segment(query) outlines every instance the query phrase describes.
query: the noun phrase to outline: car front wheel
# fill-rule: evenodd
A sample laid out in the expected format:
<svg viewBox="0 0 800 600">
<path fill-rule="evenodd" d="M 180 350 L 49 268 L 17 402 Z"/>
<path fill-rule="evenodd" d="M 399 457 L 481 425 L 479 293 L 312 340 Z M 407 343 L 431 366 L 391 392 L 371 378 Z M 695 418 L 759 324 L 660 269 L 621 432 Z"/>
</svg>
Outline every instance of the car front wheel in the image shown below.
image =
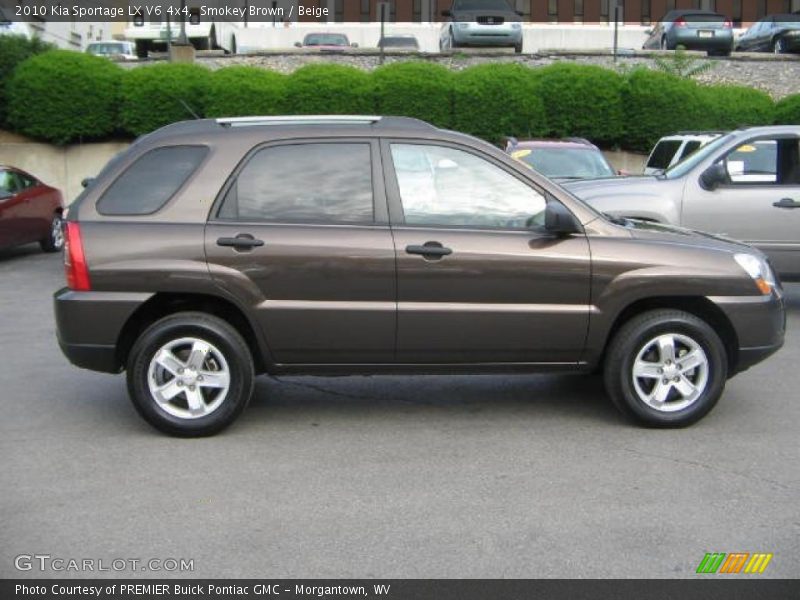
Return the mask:
<svg viewBox="0 0 800 600">
<path fill-rule="evenodd" d="M 225 321 L 205 313 L 183 312 L 161 319 L 145 330 L 135 343 L 130 353 L 127 366 L 128 389 L 135 408 L 146 421 L 161 431 L 174 435 L 190 437 L 214 434 L 231 424 L 243 411 L 252 395 L 254 376 L 253 360 L 247 344 L 236 330 Z"/>
<path fill-rule="evenodd" d="M 622 326 L 608 347 L 605 365 L 605 384 L 612 401 L 624 414 L 645 425 L 656 427 L 680 427 L 692 424 L 707 414 L 714 406 L 723 392 L 728 370 L 727 357 L 723 343 L 711 326 L 693 314 L 676 310 L 654 310 L 635 317 Z"/>
</svg>

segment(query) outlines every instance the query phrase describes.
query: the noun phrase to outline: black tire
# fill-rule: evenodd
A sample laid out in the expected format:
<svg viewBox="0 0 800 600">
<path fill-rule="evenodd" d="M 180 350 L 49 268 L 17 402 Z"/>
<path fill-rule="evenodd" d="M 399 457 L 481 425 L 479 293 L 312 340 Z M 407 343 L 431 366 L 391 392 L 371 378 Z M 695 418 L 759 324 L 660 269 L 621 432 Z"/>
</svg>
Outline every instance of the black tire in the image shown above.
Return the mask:
<svg viewBox="0 0 800 600">
<path fill-rule="evenodd" d="M 164 318 L 154 323 L 141 334 L 132 347 L 127 361 L 127 381 L 129 394 L 136 410 L 151 425 L 168 434 L 185 437 L 195 437 L 213 435 L 228 426 L 241 414 L 252 396 L 254 380 L 254 367 L 251 353 L 245 341 L 236 329 L 223 320 L 202 312 L 182 312 Z M 187 338 L 197 339 L 211 345 L 214 351 L 204 355 L 204 367 L 219 353 L 222 357 L 222 363 L 226 363 L 229 383 L 227 391 L 222 399 L 213 394 L 222 394 L 221 390 L 214 391 L 195 381 L 192 390 L 197 389 L 203 396 L 204 408 L 211 406 L 219 399 L 217 407 L 202 416 L 183 416 L 172 414 L 159 403 L 150 391 L 151 364 L 156 354 L 166 345 Z M 168 409 L 188 412 L 189 402 L 186 389 L 175 396 L 174 404 L 169 403 Z M 180 387 L 185 387 L 181 375 Z M 180 407 L 179 403 L 185 403 L 185 408 Z M 173 380 L 178 381 L 179 376 L 175 375 Z"/>
<path fill-rule="evenodd" d="M 521 54 L 523 50 L 523 44 L 524 43 L 520 42 L 514 46 L 514 50 L 516 54 Z"/>
<path fill-rule="evenodd" d="M 695 315 L 683 311 L 663 309 L 650 311 L 636 316 L 622 326 L 608 346 L 605 358 L 604 378 L 607 391 L 614 403 L 621 412 L 641 424 L 652 427 L 684 427 L 698 421 L 714 407 L 723 392 L 728 373 L 727 355 L 722 341 L 710 325 Z M 668 411 L 666 405 L 681 394 L 668 379 L 654 380 L 652 391 L 661 383 L 667 383 L 668 395 L 664 409 L 658 410 L 641 398 L 634 382 L 633 365 L 637 357 L 656 336 L 672 334 L 693 342 L 704 352 L 707 363 L 704 388 L 700 394 L 683 409 Z M 676 359 L 665 376 L 676 375 L 680 380 L 681 374 L 670 372 L 676 368 L 682 368 L 680 355 Z M 690 371 L 688 377 L 699 377 L 703 367 Z M 652 380 L 639 379 L 639 387 Z M 672 403 L 676 409 L 680 404 Z"/>
<path fill-rule="evenodd" d="M 63 223 L 62 216 L 56 212 L 53 216 L 47 237 L 40 240 L 40 246 L 43 251 L 49 253 L 59 252 L 63 249 L 64 242 Z"/>
</svg>

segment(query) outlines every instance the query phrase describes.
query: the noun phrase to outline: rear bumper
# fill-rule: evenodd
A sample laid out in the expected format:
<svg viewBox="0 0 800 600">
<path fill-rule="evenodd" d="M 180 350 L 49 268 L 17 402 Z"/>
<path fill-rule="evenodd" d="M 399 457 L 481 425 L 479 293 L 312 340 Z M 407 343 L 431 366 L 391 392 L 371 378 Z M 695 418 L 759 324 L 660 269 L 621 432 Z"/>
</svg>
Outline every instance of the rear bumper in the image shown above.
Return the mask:
<svg viewBox="0 0 800 600">
<path fill-rule="evenodd" d="M 766 296 L 722 297 L 713 297 L 709 298 L 721 309 L 732 324 L 738 340 L 738 360 L 732 375 L 743 371 L 762 361 L 780 349 L 784 343 L 786 324 L 786 318 L 783 294 L 780 290 Z"/>
<path fill-rule="evenodd" d="M 674 47 L 683 46 L 688 50 L 732 50 L 733 46 L 733 36 L 729 34 L 715 35 L 714 37 L 706 38 L 697 37 L 696 32 L 691 34 L 676 35 L 673 43 Z"/>
<path fill-rule="evenodd" d="M 58 343 L 63 353 L 72 364 L 82 368 L 103 372 L 116 373 L 124 368 L 117 351 L 118 342 L 124 327 L 136 310 L 153 295 L 148 293 L 105 292 L 77 292 L 64 288 L 54 293 L 54 308 Z"/>
</svg>

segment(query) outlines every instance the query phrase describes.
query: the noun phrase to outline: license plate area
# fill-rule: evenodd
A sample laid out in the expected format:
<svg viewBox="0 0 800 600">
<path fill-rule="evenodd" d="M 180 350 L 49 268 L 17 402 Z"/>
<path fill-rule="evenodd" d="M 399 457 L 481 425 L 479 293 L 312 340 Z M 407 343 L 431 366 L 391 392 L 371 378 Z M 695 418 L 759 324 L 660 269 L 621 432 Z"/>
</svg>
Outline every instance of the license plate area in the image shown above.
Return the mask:
<svg viewBox="0 0 800 600">
<path fill-rule="evenodd" d="M 713 38 L 714 36 L 714 32 L 709 30 L 702 30 L 698 31 L 698 37 L 703 38 Z"/>
</svg>

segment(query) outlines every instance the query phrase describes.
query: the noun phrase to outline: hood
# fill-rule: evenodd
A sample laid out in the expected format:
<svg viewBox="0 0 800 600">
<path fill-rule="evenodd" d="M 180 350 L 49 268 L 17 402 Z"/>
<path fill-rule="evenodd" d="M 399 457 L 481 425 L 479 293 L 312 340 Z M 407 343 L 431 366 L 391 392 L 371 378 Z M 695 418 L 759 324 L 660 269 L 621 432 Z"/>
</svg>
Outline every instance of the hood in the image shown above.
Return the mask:
<svg viewBox="0 0 800 600">
<path fill-rule="evenodd" d="M 676 226 L 632 219 L 628 219 L 626 225 L 633 237 L 644 240 L 659 241 L 667 243 L 696 246 L 700 246 L 711 249 L 733 253 L 745 251 L 749 253 L 761 255 L 760 251 L 740 241 L 720 235 L 708 233 Z"/>
<path fill-rule="evenodd" d="M 588 179 L 569 181 L 561 184 L 580 198 L 586 198 L 595 195 L 599 192 L 602 195 L 634 193 L 638 193 L 637 190 L 643 190 L 656 189 L 666 181 L 655 176 L 627 176 L 616 178 L 606 178 Z"/>
<path fill-rule="evenodd" d="M 453 11 L 453 21 L 474 21 L 479 17 L 502 17 L 505 22 L 519 22 L 523 19 L 516 13 L 509 8 L 508 10 L 504 10 L 500 9 L 496 10 L 461 10 Z"/>
<path fill-rule="evenodd" d="M 680 199 L 684 182 L 680 180 L 668 180 L 651 176 L 635 176 L 637 177 L 609 178 L 565 182 L 560 185 L 599 211 L 616 216 L 630 217 L 661 222 L 677 223 L 680 219 Z"/>
</svg>

